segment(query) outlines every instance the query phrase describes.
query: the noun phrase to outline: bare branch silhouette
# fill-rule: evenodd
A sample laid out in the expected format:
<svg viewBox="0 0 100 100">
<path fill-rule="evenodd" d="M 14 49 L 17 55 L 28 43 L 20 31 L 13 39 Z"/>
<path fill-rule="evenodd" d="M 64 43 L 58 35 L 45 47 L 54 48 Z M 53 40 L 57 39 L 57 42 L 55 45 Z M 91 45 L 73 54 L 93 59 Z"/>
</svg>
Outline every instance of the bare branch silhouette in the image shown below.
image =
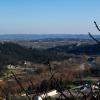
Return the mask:
<svg viewBox="0 0 100 100">
<path fill-rule="evenodd" d="M 95 38 L 94 37 L 89 31 L 88 33 L 90 37 L 91 38 L 98 44 L 100 44 L 100 41 Z M 97 24 L 95 20 L 94 22 L 95 26 L 96 27 L 99 32 L 100 30 L 100 29 Z"/>
<path fill-rule="evenodd" d="M 11 72 L 15 79 L 17 83 L 20 87 L 25 93 L 28 98 L 28 100 L 30 100 L 30 98 L 27 92 L 24 88 L 20 82 L 17 78 L 15 74 L 11 71 Z"/>
<path fill-rule="evenodd" d="M 100 31 L 100 29 L 97 24 L 95 20 L 94 23 L 98 31 Z"/>
<path fill-rule="evenodd" d="M 56 72 L 54 70 L 51 65 L 49 61 L 48 60 L 49 71 L 51 76 L 49 80 L 49 81 L 52 85 L 52 80 L 54 80 L 56 84 L 56 86 L 54 86 L 56 90 L 60 93 L 60 96 L 65 98 L 67 100 L 71 100 L 70 98 L 74 99 L 72 100 L 77 100 L 76 99 L 69 89 L 67 89 L 67 91 L 70 95 L 70 97 L 69 97 L 65 94 L 64 93 L 62 86 L 61 87 L 62 83 L 61 85 L 59 81 L 61 81 L 61 78 L 60 80 L 56 78 L 55 77 Z M 62 97 L 61 100 L 63 100 Z"/>
<path fill-rule="evenodd" d="M 100 41 L 94 38 L 94 36 L 92 36 L 90 32 L 88 32 L 89 36 L 97 43 L 100 44 Z"/>
</svg>

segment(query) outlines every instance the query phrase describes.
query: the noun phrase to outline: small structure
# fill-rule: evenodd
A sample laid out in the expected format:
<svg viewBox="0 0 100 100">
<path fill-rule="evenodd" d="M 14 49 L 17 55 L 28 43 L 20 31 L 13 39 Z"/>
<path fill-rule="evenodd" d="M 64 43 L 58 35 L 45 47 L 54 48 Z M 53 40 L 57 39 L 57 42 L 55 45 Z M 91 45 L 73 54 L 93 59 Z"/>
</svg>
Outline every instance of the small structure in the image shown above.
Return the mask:
<svg viewBox="0 0 100 100">
<path fill-rule="evenodd" d="M 25 66 L 31 66 L 32 63 L 30 62 L 25 60 L 24 63 Z"/>
<path fill-rule="evenodd" d="M 35 96 L 33 100 L 43 100 L 40 96 L 36 96 L 36 98 Z"/>
<path fill-rule="evenodd" d="M 53 90 L 51 91 L 50 91 L 45 94 L 40 94 L 42 95 L 36 96 L 32 99 L 34 100 L 43 100 L 43 98 L 50 97 L 54 97 L 58 94 L 57 91 L 58 90 Z"/>
<path fill-rule="evenodd" d="M 95 90 L 95 89 L 99 89 L 99 87 L 98 86 L 94 84 L 93 86 L 92 84 L 92 89 Z"/>
<path fill-rule="evenodd" d="M 16 69 L 16 66 L 10 64 L 10 65 L 7 66 L 8 69 L 13 70 L 11 69 Z"/>
</svg>

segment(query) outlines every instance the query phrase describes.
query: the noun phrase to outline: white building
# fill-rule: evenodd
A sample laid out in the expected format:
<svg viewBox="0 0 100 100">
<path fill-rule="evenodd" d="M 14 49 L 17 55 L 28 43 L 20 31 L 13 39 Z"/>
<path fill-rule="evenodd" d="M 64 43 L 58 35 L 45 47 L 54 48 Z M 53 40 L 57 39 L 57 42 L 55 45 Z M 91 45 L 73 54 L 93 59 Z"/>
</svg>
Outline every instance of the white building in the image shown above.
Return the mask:
<svg viewBox="0 0 100 100">
<path fill-rule="evenodd" d="M 7 68 L 10 69 L 16 69 L 16 66 L 12 65 L 8 65 Z"/>
<path fill-rule="evenodd" d="M 40 96 L 36 96 L 36 98 L 35 96 L 33 100 L 43 100 Z"/>
<path fill-rule="evenodd" d="M 43 100 L 43 98 L 48 97 L 54 97 L 58 94 L 57 91 L 58 90 L 53 90 L 46 93 L 47 94 L 42 94 L 38 96 L 35 96 L 33 100 Z"/>
</svg>

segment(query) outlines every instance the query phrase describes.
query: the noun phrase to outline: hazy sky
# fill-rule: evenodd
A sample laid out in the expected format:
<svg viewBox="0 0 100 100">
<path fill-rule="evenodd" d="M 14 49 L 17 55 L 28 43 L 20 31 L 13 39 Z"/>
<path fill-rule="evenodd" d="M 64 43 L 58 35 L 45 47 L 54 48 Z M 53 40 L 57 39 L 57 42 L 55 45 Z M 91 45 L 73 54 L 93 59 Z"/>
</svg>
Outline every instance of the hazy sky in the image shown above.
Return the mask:
<svg viewBox="0 0 100 100">
<path fill-rule="evenodd" d="M 59 34 L 57 33 L 66 34 L 87 34 L 88 32 L 89 31 L 93 33 L 98 33 L 93 23 L 94 20 L 96 20 L 99 25 L 100 23 L 100 0 L 0 0 L 0 34 L 17 34 L 15 33 L 22 34 L 27 33 L 27 34 L 31 33 L 32 34 Z"/>
</svg>

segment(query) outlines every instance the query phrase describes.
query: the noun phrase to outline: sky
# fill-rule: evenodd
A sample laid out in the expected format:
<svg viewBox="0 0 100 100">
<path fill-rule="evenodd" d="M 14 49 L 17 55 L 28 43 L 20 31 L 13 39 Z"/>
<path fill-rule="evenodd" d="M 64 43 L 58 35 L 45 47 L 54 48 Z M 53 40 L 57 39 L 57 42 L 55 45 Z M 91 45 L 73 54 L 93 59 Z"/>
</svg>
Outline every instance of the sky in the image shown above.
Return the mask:
<svg viewBox="0 0 100 100">
<path fill-rule="evenodd" d="M 100 0 L 0 0 L 0 34 L 88 34 L 88 32 L 91 32 L 93 34 L 99 34 L 99 32 L 97 31 L 93 22 L 95 20 L 100 26 Z"/>
</svg>

